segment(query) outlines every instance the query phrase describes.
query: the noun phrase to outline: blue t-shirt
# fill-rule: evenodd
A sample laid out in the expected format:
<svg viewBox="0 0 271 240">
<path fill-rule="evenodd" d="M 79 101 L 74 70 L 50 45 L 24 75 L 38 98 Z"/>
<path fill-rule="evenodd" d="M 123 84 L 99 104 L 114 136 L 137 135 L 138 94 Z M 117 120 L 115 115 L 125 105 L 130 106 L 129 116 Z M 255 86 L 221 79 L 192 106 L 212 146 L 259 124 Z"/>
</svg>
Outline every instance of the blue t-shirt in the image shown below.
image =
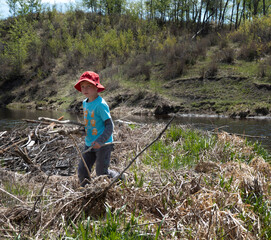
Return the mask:
<svg viewBox="0 0 271 240">
<path fill-rule="evenodd" d="M 98 96 L 95 100 L 91 102 L 87 102 L 86 98 L 83 102 L 83 106 L 84 120 L 86 133 L 85 142 L 86 145 L 89 146 L 102 134 L 105 128 L 105 123 L 104 125 L 105 120 L 110 119 L 111 117 L 110 113 L 109 108 L 105 100 L 100 96 Z M 113 142 L 113 133 L 109 138 L 106 142 L 106 143 L 111 142 Z"/>
</svg>

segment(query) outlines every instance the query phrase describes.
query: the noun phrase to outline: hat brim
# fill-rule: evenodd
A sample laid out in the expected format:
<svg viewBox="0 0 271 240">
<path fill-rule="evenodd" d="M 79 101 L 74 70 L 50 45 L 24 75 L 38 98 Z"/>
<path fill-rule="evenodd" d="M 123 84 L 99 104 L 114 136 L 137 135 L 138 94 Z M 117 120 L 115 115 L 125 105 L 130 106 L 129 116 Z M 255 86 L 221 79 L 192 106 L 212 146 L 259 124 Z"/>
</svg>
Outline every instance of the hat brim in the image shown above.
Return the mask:
<svg viewBox="0 0 271 240">
<path fill-rule="evenodd" d="M 102 84 L 98 83 L 96 83 L 93 81 L 89 79 L 80 79 L 74 86 L 76 90 L 77 90 L 81 92 L 81 87 L 80 83 L 84 81 L 86 81 L 92 84 L 98 88 L 98 92 L 101 92 L 105 90 L 105 88 Z"/>
</svg>

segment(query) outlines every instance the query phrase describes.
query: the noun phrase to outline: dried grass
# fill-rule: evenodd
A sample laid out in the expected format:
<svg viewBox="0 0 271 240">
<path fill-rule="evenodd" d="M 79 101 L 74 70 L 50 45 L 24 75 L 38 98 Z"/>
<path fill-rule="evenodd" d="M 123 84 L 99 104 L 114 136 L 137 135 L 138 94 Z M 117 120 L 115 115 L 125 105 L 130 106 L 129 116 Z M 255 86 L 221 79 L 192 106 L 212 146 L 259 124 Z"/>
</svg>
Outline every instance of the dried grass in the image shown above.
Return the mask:
<svg viewBox="0 0 271 240">
<path fill-rule="evenodd" d="M 250 205 L 243 202 L 242 194 L 251 192 L 264 196 L 268 199 L 268 191 L 271 178 L 271 166 L 262 158 L 257 156 L 248 164 L 240 162 L 218 162 L 224 144 L 230 144 L 234 151 L 239 151 L 246 155 L 252 154 L 253 149 L 245 144 L 245 140 L 239 137 L 222 132 L 217 134 L 217 144 L 208 152 L 201 154 L 201 161 L 193 168 L 184 168 L 167 170 L 143 164 L 140 157 L 127 172 L 126 181 L 115 184 L 106 192 L 102 192 L 112 181 L 107 176 L 96 177 L 93 172 L 91 182 L 83 190 L 79 187 L 76 175 L 66 176 L 53 175 L 48 178 L 44 172 L 39 170 L 39 158 L 43 161 L 42 153 L 35 163 L 38 167 L 35 171 L 23 173 L 0 168 L 0 188 L 3 190 L 7 181 L 26 186 L 31 190 L 31 194 L 26 196 L 16 195 L 12 192 L 8 195 L 0 191 L 1 200 L 0 223 L 0 238 L 12 238 L 13 234 L 21 233 L 25 236 L 38 239 L 47 234 L 49 230 L 55 233 L 64 233 L 65 223 L 69 220 L 76 222 L 82 212 L 96 220 L 105 214 L 105 203 L 113 209 L 118 209 L 126 205 L 124 213 L 127 219 L 131 218 L 131 214 L 140 215 L 144 222 L 149 224 L 150 231 L 155 231 L 153 225 L 163 222 L 160 234 L 161 239 L 258 239 L 260 219 L 253 211 Z M 162 124 L 152 125 L 138 125 L 131 128 L 126 124 L 115 124 L 114 139 L 120 141 L 120 145 L 116 144 L 112 157 L 112 168 L 123 169 L 128 165 L 130 159 L 159 134 L 163 126 Z M 55 154 L 59 154 L 66 146 L 70 146 L 73 142 L 68 138 L 56 140 L 62 144 L 62 150 L 58 150 Z M 247 223 L 240 218 L 240 214 L 246 215 L 253 223 L 253 231 L 249 231 Z M 140 186 L 134 177 L 136 171 L 138 176 L 144 176 L 144 180 Z M 221 182 L 222 175 L 227 183 L 233 178 L 228 190 Z M 3 153 L 4 158 L 12 157 L 13 147 L 7 152 Z M 78 142 L 83 143 L 83 138 L 76 138 Z M 48 140 L 44 130 L 42 138 Z M 3 142 L 3 146 L 7 147 L 7 142 Z M 8 206 L 8 201 L 12 202 L 12 206 Z M 22 202 L 16 201 L 17 196 Z M 42 141 L 39 145 L 42 149 Z M 215 161 L 207 160 L 211 158 Z"/>
</svg>

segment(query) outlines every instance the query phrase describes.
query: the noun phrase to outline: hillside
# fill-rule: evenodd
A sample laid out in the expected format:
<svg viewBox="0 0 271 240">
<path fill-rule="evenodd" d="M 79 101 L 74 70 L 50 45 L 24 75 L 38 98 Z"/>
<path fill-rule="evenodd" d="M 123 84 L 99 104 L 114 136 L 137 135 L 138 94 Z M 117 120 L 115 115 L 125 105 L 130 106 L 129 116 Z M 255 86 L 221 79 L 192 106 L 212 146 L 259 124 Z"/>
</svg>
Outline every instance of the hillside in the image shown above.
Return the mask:
<svg viewBox="0 0 271 240">
<path fill-rule="evenodd" d="M 264 18 L 248 23 L 237 30 L 221 29 L 211 25 L 198 37 L 193 38 L 195 28 L 177 28 L 173 23 L 166 23 L 162 26 L 154 22 L 146 21 L 123 15 L 118 17 L 102 16 L 92 13 L 86 13 L 79 11 L 72 11 L 64 14 L 54 11 L 41 13 L 36 21 L 23 18 L 2 20 L 1 36 L 2 48 L 0 70 L 0 107 L 20 108 L 61 109 L 76 111 L 80 109 L 82 97 L 73 87 L 80 75 L 87 70 L 92 70 L 100 73 L 101 81 L 108 89 L 102 95 L 108 102 L 113 111 L 129 111 L 139 114 L 195 113 L 204 114 L 214 114 L 245 118 L 251 116 L 270 116 L 271 105 L 270 98 L 271 80 L 269 44 L 271 40 L 268 36 L 270 22 L 269 18 Z M 16 42 L 16 36 L 23 41 Z M 255 26 L 260 26 L 255 31 Z"/>
</svg>

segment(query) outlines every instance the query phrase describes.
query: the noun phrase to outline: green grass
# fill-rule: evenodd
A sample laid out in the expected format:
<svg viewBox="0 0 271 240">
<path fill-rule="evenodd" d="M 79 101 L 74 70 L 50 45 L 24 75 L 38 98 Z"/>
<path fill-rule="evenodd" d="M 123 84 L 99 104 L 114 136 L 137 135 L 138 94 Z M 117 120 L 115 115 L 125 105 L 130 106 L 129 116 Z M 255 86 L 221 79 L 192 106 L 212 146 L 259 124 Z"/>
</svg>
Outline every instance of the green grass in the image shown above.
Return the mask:
<svg viewBox="0 0 271 240">
<path fill-rule="evenodd" d="M 242 192 L 242 199 L 245 203 L 250 205 L 250 207 L 253 211 L 258 217 L 258 222 L 259 220 L 260 225 L 255 226 L 255 222 L 252 220 L 250 216 L 246 215 L 243 213 L 239 215 L 240 219 L 241 219 L 245 222 L 247 226 L 246 226 L 248 230 L 253 232 L 258 231 L 258 235 L 259 239 L 271 239 L 271 229 L 270 225 L 271 221 L 271 205 L 270 201 L 266 201 L 262 195 L 257 194 L 251 191 L 248 195 L 244 192 Z"/>
<path fill-rule="evenodd" d="M 156 235 L 149 235 L 148 224 L 142 224 L 144 227 L 140 226 L 140 217 L 141 216 L 137 217 L 132 213 L 130 220 L 127 220 L 123 212 L 125 210 L 125 206 L 122 207 L 113 212 L 112 211 L 109 206 L 106 205 L 106 218 L 99 221 L 92 220 L 89 216 L 86 220 L 84 218 L 77 223 L 76 224 L 72 222 L 70 225 L 66 226 L 65 235 L 60 237 L 59 239 L 67 239 L 90 240 L 145 240 L 158 239 L 161 224 L 157 228 Z"/>
<path fill-rule="evenodd" d="M 253 76 L 257 75 L 259 67 L 259 64 L 255 61 L 251 62 L 247 62 L 243 60 L 237 60 L 239 61 L 235 61 L 235 63 L 233 67 L 233 70 L 239 74 L 246 76 Z"/>
<path fill-rule="evenodd" d="M 253 146 L 253 148 L 254 152 L 261 156 L 265 159 L 265 161 L 270 163 L 271 165 L 271 155 L 266 149 L 261 146 L 261 143 L 257 142 L 253 143 L 248 143 Z"/>
<path fill-rule="evenodd" d="M 26 197 L 30 195 L 31 193 L 32 195 L 32 191 L 30 191 L 28 186 L 17 184 L 10 182 L 4 182 L 4 187 L 6 191 L 16 196 Z"/>
<path fill-rule="evenodd" d="M 2 182 L 4 190 L 20 199 L 31 199 L 33 195 L 33 191 L 30 190 L 28 186 L 19 184 L 17 183 L 4 181 Z M 4 193 L 0 192 L 0 204 L 1 206 L 10 207 L 14 206 L 19 203 L 18 202 L 18 201 L 13 199 L 13 198 Z"/>
<path fill-rule="evenodd" d="M 162 169 L 177 169 L 181 167 L 186 166 L 192 167 L 194 165 L 198 163 L 200 154 L 201 152 L 210 148 L 215 144 L 215 137 L 211 136 L 212 137 L 203 135 L 200 131 L 196 130 L 188 129 L 186 130 L 176 126 L 172 126 L 166 133 L 166 138 L 158 141 L 151 146 L 148 152 L 143 160 L 144 163 L 150 165 L 160 165 Z"/>
</svg>

